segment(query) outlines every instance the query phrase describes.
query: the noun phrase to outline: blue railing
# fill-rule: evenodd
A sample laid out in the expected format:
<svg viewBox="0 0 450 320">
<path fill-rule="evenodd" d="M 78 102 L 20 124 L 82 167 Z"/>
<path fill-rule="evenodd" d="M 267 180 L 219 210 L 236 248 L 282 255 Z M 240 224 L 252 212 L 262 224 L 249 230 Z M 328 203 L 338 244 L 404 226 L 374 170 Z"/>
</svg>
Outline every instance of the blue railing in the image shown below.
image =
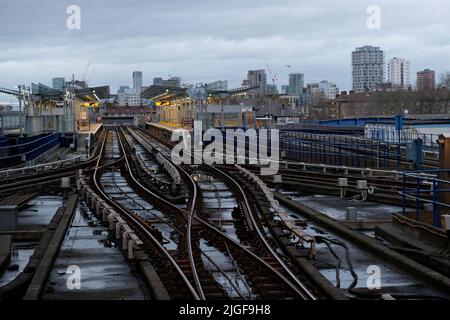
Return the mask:
<svg viewBox="0 0 450 320">
<path fill-rule="evenodd" d="M 435 170 L 428 170 L 409 172 L 403 172 L 403 187 L 400 193 L 403 198 L 403 214 L 407 215 L 407 209 L 414 205 L 415 207 L 415 219 L 418 221 L 423 221 L 427 217 L 421 217 L 421 212 L 426 210 L 426 204 L 432 205 L 432 210 L 431 223 L 438 228 L 442 228 L 441 216 L 443 211 L 450 212 L 450 204 L 445 200 L 450 198 L 450 180 L 446 180 L 450 176 L 450 169 L 437 169 Z M 441 179 L 440 177 L 445 177 L 446 179 Z M 416 187 L 411 187 L 412 183 Z"/>
<path fill-rule="evenodd" d="M 0 168 L 12 167 L 20 164 L 24 161 L 32 160 L 39 156 L 45 152 L 60 144 L 60 133 L 55 133 L 39 137 L 31 142 L 27 142 L 22 144 L 12 146 L 0 147 L 0 151 L 2 155 L 0 159 Z"/>
<path fill-rule="evenodd" d="M 406 144 L 412 142 L 416 139 L 420 138 L 423 142 L 423 146 L 430 149 L 437 149 L 439 146 L 437 142 L 440 134 L 428 134 L 422 133 L 416 130 L 410 129 L 403 129 L 402 131 L 388 130 L 381 128 L 370 128 L 366 133 L 366 138 L 370 139 L 375 140 L 383 141 L 387 143 L 397 143 Z"/>
<path fill-rule="evenodd" d="M 280 131 L 280 151 L 284 152 L 286 160 L 290 160 L 335 165 L 342 165 L 356 167 L 391 168 L 400 168 L 402 163 L 402 149 L 400 144 L 391 144 L 381 141 L 376 141 L 343 136 L 341 137 L 326 135 L 303 134 L 295 131 Z"/>
</svg>

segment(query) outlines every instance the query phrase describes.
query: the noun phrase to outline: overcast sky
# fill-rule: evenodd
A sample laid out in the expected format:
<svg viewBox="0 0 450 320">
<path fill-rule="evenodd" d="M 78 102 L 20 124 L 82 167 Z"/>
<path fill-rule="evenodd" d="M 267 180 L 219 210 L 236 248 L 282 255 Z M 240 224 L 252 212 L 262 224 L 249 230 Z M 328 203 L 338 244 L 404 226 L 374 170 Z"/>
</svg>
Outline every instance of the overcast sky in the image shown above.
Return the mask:
<svg viewBox="0 0 450 320">
<path fill-rule="evenodd" d="M 450 69 L 450 1 L 446 0 L 308 0 L 212 0 L 206 1 L 184 0 L 38 0 L 0 0 L 0 87 L 39 82 L 51 85 L 51 77 L 60 76 L 70 78 L 73 72 L 76 78 L 88 80 L 90 85 L 110 85 L 113 93 L 121 85 L 132 85 L 131 72 L 140 69 L 144 74 L 144 85 L 150 84 L 154 76 L 180 76 L 185 83 L 207 82 L 221 79 L 229 81 L 229 87 L 238 87 L 249 69 L 264 68 L 279 76 L 278 85 L 287 83 L 289 72 L 304 72 L 306 83 L 326 79 L 337 83 L 341 90 L 351 89 L 351 52 L 355 47 L 368 44 L 378 46 L 385 50 L 387 60 L 395 56 L 411 60 L 413 83 L 417 69 L 432 68 L 438 73 Z M 73 3 L 81 8 L 81 30 L 70 30 L 66 27 L 67 7 Z M 366 23 L 369 16 L 366 12 L 369 5 L 378 5 L 381 9 L 381 30 L 368 30 Z M 10 101 L 9 97 L 0 95 L 0 101 Z"/>
</svg>

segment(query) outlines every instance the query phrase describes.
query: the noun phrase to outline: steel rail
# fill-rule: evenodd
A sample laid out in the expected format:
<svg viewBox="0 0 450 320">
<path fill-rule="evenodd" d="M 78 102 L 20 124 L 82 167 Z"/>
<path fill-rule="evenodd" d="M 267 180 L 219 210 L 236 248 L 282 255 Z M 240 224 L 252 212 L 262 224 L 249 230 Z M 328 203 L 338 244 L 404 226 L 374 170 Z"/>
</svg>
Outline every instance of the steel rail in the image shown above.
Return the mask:
<svg viewBox="0 0 450 320">
<path fill-rule="evenodd" d="M 149 232 L 147 228 L 140 223 L 136 218 L 121 206 L 115 202 L 111 200 L 103 190 L 100 185 L 99 181 L 99 171 L 101 159 L 102 157 L 100 156 L 97 161 L 95 169 L 93 176 L 94 185 L 97 190 L 96 190 L 101 196 L 107 202 L 118 211 L 120 212 L 130 221 L 149 239 L 154 243 L 158 250 L 164 254 L 170 263 L 175 269 L 182 279 L 191 294 L 196 301 L 201 299 L 192 285 L 189 281 L 184 273 L 176 262 L 171 255 L 155 237 Z M 104 154 L 103 153 L 104 147 L 106 143 L 106 134 L 101 147 L 100 155 Z M 127 168 L 130 168 L 127 157 L 125 157 L 125 161 Z M 124 151 L 119 135 L 118 134 L 119 139 L 118 139 L 123 151 Z M 126 155 L 125 151 L 123 154 Z"/>
<path fill-rule="evenodd" d="M 252 210 L 247 197 L 244 191 L 237 181 L 233 178 L 224 172 L 214 166 L 208 165 L 209 168 L 211 168 L 224 177 L 235 186 L 235 189 L 239 190 L 245 206 L 251 221 L 253 225 L 253 228 L 256 232 L 259 238 L 263 243 L 266 248 L 282 267 L 285 271 L 292 279 L 304 292 L 308 299 L 315 300 L 317 299 L 313 293 L 300 281 L 290 269 L 282 260 L 272 247 L 268 242 L 266 238 L 259 228 L 256 220 L 254 214 L 252 214 Z"/>
<path fill-rule="evenodd" d="M 204 220 L 196 215 L 192 217 L 201 223 L 211 231 L 244 251 L 254 259 L 258 260 L 262 264 L 274 273 L 281 281 L 295 292 L 301 297 L 306 300 L 318 300 L 300 281 L 281 260 L 281 259 L 274 251 L 265 239 L 264 239 L 263 243 L 268 247 L 269 251 L 276 259 L 294 281 L 295 284 L 260 257 L 250 250 L 224 233 L 215 226 Z M 179 165 L 174 164 L 188 179 L 193 189 L 197 190 L 197 185 L 195 181 L 189 173 Z M 250 207 L 247 197 L 242 189 L 236 181 L 221 171 L 212 166 L 208 166 L 213 169 L 221 172 L 233 180 L 235 184 L 239 187 L 240 191 L 244 197 L 244 201 L 248 211 Z M 250 211 L 249 211 L 250 215 L 254 222 L 255 227 L 258 232 L 259 236 L 264 237 L 256 224 L 256 221 Z M 163 153 L 159 153 L 170 161 Z M 145 142 L 151 145 L 147 139 Z M 154 139 L 159 141 L 159 139 L 152 137 Z M 197 194 L 196 190 L 194 194 Z M 164 144 L 161 140 L 160 142 Z"/>
</svg>

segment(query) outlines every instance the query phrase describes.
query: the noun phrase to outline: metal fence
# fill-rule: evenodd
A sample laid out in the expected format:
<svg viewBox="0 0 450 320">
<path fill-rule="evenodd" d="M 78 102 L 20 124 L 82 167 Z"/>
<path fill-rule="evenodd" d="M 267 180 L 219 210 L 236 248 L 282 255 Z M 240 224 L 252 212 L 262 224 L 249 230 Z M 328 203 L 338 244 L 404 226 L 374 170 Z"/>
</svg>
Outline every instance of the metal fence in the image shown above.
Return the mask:
<svg viewBox="0 0 450 320">
<path fill-rule="evenodd" d="M 0 159 L 0 168 L 5 168 L 15 166 L 27 161 L 34 159 L 43 153 L 47 151 L 60 144 L 60 133 L 54 133 L 52 134 L 46 135 L 38 138 L 32 141 L 17 145 L 0 147 L 0 153 L 3 155 Z"/>
<path fill-rule="evenodd" d="M 300 161 L 336 165 L 342 165 L 356 167 L 389 168 L 400 168 L 402 164 L 402 154 L 403 150 L 401 144 L 391 144 L 381 141 L 375 141 L 367 139 L 362 139 L 346 136 L 321 135 L 300 133 L 295 131 L 280 131 L 280 150 L 286 160 Z"/>
<path fill-rule="evenodd" d="M 443 170 L 438 169 L 434 170 L 430 170 L 410 172 L 403 172 L 403 188 L 400 193 L 403 198 L 403 214 L 406 214 L 409 207 L 415 204 L 415 218 L 418 222 L 423 220 L 422 215 L 431 211 L 431 223 L 438 228 L 442 228 L 442 224 L 441 217 L 443 212 L 450 213 L 450 203 L 446 202 L 446 198 L 450 192 L 450 182 L 449 180 L 438 178 L 444 175 L 448 177 L 450 172 L 450 169 Z M 416 181 L 416 187 L 407 187 L 407 180 L 410 184 L 412 179 Z M 429 185 L 429 189 L 423 186 Z"/>
</svg>

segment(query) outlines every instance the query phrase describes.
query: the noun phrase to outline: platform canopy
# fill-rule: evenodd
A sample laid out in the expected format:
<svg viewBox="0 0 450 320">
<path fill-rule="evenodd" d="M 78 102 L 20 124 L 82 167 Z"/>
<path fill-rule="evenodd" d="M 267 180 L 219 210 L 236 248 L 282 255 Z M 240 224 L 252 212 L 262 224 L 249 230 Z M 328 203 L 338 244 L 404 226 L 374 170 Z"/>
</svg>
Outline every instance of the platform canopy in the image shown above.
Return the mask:
<svg viewBox="0 0 450 320">
<path fill-rule="evenodd" d="M 141 97 L 146 98 L 151 100 L 162 99 L 171 99 L 176 97 L 183 96 L 186 94 L 186 88 L 174 87 L 158 85 L 151 85 L 141 93 Z"/>
<path fill-rule="evenodd" d="M 86 102 L 96 102 L 100 100 L 107 99 L 110 97 L 110 87 L 108 86 L 102 86 L 98 87 L 91 87 L 79 89 L 74 90 L 77 97 L 78 98 Z"/>
</svg>

